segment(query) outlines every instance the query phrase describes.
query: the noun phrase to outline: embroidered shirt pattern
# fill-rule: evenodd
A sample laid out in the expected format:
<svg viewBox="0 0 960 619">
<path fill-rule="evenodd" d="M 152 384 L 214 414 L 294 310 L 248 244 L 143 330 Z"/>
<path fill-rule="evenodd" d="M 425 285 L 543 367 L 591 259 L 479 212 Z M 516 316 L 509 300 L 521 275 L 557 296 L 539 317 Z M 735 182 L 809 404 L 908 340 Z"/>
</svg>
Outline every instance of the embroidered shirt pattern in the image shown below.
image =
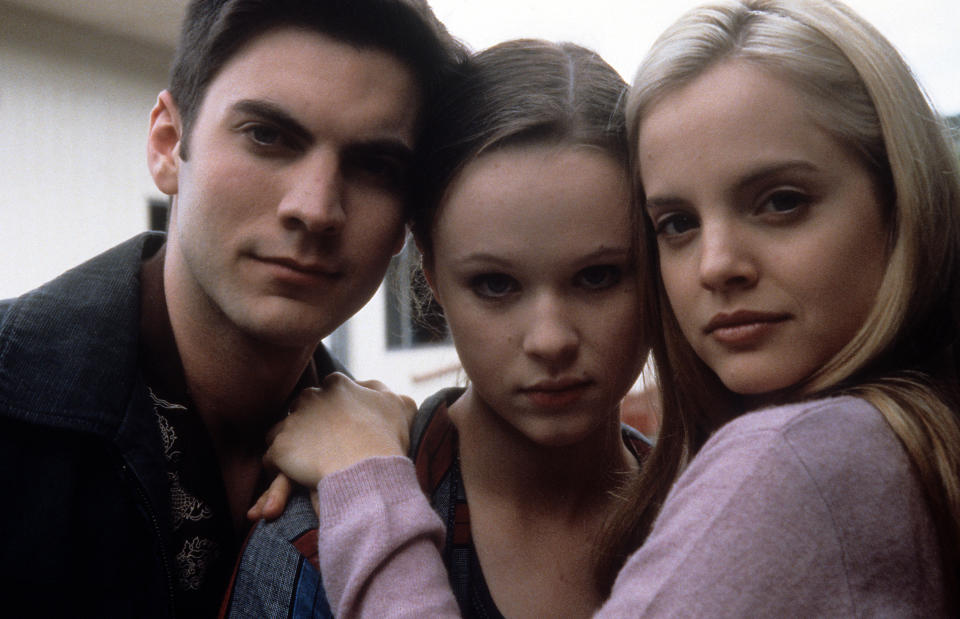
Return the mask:
<svg viewBox="0 0 960 619">
<path fill-rule="evenodd" d="M 183 486 L 179 470 L 183 453 L 180 448 L 175 416 L 189 414 L 187 407 L 160 398 L 150 389 L 149 392 L 163 441 L 164 453 L 168 463 L 167 474 L 170 492 L 172 525 L 175 532 L 181 528 L 185 522 L 197 522 L 213 518 L 214 512 L 210 506 Z M 203 586 L 209 569 L 220 553 L 219 545 L 213 540 L 201 535 L 188 536 L 183 541 L 175 557 L 179 589 L 183 591 L 197 591 Z"/>
</svg>

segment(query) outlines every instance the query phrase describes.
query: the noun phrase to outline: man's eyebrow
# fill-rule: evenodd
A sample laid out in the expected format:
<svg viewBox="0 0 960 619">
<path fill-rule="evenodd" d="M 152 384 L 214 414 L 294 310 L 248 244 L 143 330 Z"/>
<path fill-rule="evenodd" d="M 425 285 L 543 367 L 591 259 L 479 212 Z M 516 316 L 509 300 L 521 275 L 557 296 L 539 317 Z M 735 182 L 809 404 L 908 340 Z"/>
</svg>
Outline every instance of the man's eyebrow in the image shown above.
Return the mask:
<svg viewBox="0 0 960 619">
<path fill-rule="evenodd" d="M 316 139 L 309 130 L 280 106 L 264 100 L 245 99 L 239 101 L 232 106 L 234 111 L 255 116 L 270 123 L 306 144 L 312 144 Z M 374 155 L 381 156 L 387 156 L 405 162 L 413 159 L 413 148 L 400 138 L 374 138 L 367 140 L 358 140 L 347 147 L 348 151 L 360 156 Z"/>
<path fill-rule="evenodd" d="M 255 116 L 274 125 L 293 137 L 309 144 L 315 141 L 310 131 L 281 107 L 267 101 L 245 99 L 237 102 L 232 106 L 234 111 Z"/>
</svg>

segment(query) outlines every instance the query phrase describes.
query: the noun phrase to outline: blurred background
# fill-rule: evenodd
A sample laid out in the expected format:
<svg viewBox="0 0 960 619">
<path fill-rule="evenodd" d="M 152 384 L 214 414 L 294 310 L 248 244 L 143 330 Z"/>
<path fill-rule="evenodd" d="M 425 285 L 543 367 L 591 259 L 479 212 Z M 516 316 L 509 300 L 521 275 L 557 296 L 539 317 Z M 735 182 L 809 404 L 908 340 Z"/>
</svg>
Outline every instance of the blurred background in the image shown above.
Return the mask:
<svg viewBox="0 0 960 619">
<path fill-rule="evenodd" d="M 168 68 L 186 0 L 0 0 L 0 192 L 0 299 L 21 294 L 140 231 L 164 226 L 167 199 L 152 184 L 144 161 L 148 115 L 157 94 L 166 85 Z M 432 0 L 432 7 L 451 32 L 475 50 L 510 38 L 531 37 L 573 41 L 595 49 L 628 80 L 658 33 L 699 0 L 644 1 L 640 0 L 542 1 L 526 0 Z M 384 286 L 365 308 L 326 341 L 360 379 L 376 378 L 418 400 L 460 379 L 456 354 L 448 341 L 413 321 L 408 302 Z M 942 114 L 960 119 L 960 3 L 955 0 L 849 0 L 849 4 L 877 26 L 898 47 Z M 402 255 L 389 278 L 402 289 L 405 283 L 402 262 L 413 257 Z M 627 405 L 642 413 L 650 408 L 646 395 L 637 393 Z"/>
</svg>

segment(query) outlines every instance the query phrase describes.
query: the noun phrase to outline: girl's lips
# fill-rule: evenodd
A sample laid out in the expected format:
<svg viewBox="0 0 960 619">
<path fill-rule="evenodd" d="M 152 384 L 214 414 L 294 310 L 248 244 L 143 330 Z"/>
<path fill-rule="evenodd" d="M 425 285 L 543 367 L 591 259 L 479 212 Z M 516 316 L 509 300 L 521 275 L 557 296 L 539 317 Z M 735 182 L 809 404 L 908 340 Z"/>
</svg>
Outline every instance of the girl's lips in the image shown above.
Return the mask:
<svg viewBox="0 0 960 619">
<path fill-rule="evenodd" d="M 726 346 L 737 348 L 747 348 L 758 344 L 782 323 L 791 317 L 786 314 L 748 311 L 743 310 L 730 314 L 717 314 L 706 326 L 704 333 Z"/>
<path fill-rule="evenodd" d="M 728 327 L 718 328 L 711 333 L 711 337 L 723 344 L 729 347 L 738 348 L 747 348 L 755 345 L 768 336 L 768 334 L 780 323 L 761 322 Z"/>
<path fill-rule="evenodd" d="M 587 381 L 577 379 L 577 380 L 544 381 L 527 388 L 521 390 L 524 395 L 537 406 L 545 408 L 559 407 L 574 403 L 582 397 L 591 383 Z"/>
<path fill-rule="evenodd" d="M 719 329 L 731 328 L 758 323 L 772 323 L 781 322 L 789 318 L 789 314 L 746 310 L 739 310 L 732 313 L 718 313 L 712 318 L 704 329 L 704 332 L 708 335 Z"/>
</svg>

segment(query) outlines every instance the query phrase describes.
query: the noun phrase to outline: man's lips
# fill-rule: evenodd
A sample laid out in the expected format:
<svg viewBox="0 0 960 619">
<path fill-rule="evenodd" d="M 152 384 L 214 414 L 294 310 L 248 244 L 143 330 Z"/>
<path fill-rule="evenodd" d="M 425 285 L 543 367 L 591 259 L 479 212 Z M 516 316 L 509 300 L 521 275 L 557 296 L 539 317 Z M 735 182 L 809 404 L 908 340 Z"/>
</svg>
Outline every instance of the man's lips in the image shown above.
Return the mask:
<svg viewBox="0 0 960 619">
<path fill-rule="evenodd" d="M 315 277 L 335 277 L 340 274 L 340 270 L 338 266 L 330 263 L 326 263 L 283 257 L 257 257 L 256 259 L 266 264 L 282 267 L 303 275 Z"/>
</svg>

